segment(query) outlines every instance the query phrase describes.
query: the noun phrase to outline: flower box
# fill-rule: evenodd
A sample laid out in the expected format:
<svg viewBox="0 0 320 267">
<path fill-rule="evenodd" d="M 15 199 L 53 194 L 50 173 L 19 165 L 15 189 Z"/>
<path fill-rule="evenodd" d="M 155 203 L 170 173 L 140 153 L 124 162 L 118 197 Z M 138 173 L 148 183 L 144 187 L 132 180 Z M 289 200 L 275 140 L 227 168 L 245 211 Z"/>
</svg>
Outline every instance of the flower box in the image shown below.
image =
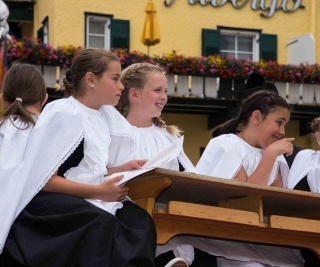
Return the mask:
<svg viewBox="0 0 320 267">
<path fill-rule="evenodd" d="M 65 76 L 66 70 L 67 69 L 62 69 L 61 71 L 60 67 L 55 66 L 41 65 L 37 65 L 35 66 L 39 69 L 43 76 L 46 84 L 49 87 L 59 87 L 62 85 L 63 77 Z"/>
</svg>

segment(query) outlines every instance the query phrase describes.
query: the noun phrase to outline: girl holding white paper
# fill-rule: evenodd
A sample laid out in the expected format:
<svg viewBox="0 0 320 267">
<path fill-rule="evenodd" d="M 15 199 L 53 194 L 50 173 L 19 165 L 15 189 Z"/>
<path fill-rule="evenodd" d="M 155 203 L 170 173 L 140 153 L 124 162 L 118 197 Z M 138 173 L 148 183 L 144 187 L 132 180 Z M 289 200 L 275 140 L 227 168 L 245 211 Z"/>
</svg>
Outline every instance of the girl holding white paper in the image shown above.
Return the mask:
<svg viewBox="0 0 320 267">
<path fill-rule="evenodd" d="M 112 128 L 114 132 L 109 153 L 113 160 L 111 164 L 116 165 L 134 158 L 144 158 L 149 159 L 154 157 L 176 142 L 181 136 L 181 130 L 177 127 L 172 125 L 168 126 L 160 117 L 163 109 L 167 102 L 167 80 L 163 69 L 159 66 L 148 63 L 135 63 L 123 70 L 121 80 L 124 87 L 119 103 L 116 107 L 132 126 L 127 132 L 131 132 L 132 140 L 119 136 L 116 132 L 117 124 L 121 120 L 117 118 Z M 177 266 L 188 266 L 186 261 L 180 258 L 174 258 L 179 255 L 172 252 L 176 249 L 175 242 L 169 245 L 159 246 L 157 254 L 162 254 L 156 260 L 156 266 L 162 267 Z M 196 172 L 195 168 L 184 152 L 182 147 L 182 149 L 179 155 L 165 164 L 157 167 L 190 172 Z M 215 257 L 197 250 L 201 255 L 201 259 L 197 258 L 191 266 L 215 266 Z M 133 155 L 128 155 L 127 151 L 128 147 L 132 147 L 135 152 Z M 194 251 L 192 246 L 187 245 L 183 247 Z M 160 206 L 162 204 L 156 203 Z"/>
<path fill-rule="evenodd" d="M 167 80 L 163 70 L 160 66 L 155 65 L 148 63 L 135 63 L 123 70 L 121 80 L 124 86 L 123 91 L 116 109 L 122 114 L 133 127 L 127 131 L 131 131 L 132 143 L 131 141 L 116 134 L 112 134 L 112 140 L 109 153 L 112 158 L 108 161 L 110 166 L 115 166 L 127 161 L 135 158 L 144 159 L 151 159 L 178 139 L 182 133 L 178 127 L 171 125 L 168 126 L 160 117 L 163 109 L 167 102 Z M 195 168 L 182 149 L 179 156 L 164 165 L 158 167 L 166 168 L 174 170 L 182 170 L 195 172 Z M 134 149 L 134 154 L 127 154 L 127 148 L 129 144 Z"/>
</svg>

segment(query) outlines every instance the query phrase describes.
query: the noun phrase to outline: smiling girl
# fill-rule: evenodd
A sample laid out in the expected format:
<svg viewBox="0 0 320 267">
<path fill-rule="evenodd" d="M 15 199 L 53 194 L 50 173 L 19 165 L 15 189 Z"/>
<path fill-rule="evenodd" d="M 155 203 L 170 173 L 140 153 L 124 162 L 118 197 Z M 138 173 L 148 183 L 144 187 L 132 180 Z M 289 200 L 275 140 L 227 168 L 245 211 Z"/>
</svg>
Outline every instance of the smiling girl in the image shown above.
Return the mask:
<svg viewBox="0 0 320 267">
<path fill-rule="evenodd" d="M 196 167 L 197 171 L 201 174 L 220 178 L 231 179 L 264 185 L 280 187 L 287 187 L 289 169 L 283 154 L 287 155 L 291 155 L 293 151 L 293 143 L 294 138 L 284 138 L 285 132 L 285 126 L 290 118 L 290 108 L 287 102 L 280 96 L 274 93 L 266 91 L 258 91 L 250 96 L 242 102 L 238 116 L 214 128 L 213 133 L 214 138 L 208 144 Z M 205 251 L 210 252 L 209 248 L 225 246 L 226 251 L 217 257 L 218 266 L 302 266 L 302 261 L 300 250 L 282 247 L 247 244 L 237 242 L 209 239 L 196 240 L 191 238 L 186 241 L 192 243 Z M 248 249 L 248 252 L 238 252 L 242 249 Z"/>
<path fill-rule="evenodd" d="M 211 139 L 199 161 L 196 168 L 200 174 L 229 179 L 234 179 L 258 184 L 269 185 L 280 187 L 285 187 L 287 183 L 288 167 L 284 158 L 283 154 L 289 155 L 293 152 L 292 138 L 283 138 L 285 132 L 284 128 L 290 117 L 290 108 L 286 101 L 281 97 L 273 93 L 265 91 L 261 91 L 252 95 L 243 102 L 237 117 L 223 124 L 216 127 L 213 131 L 213 135 L 218 137 Z M 242 124 L 241 130 L 237 133 L 238 124 Z"/>
<path fill-rule="evenodd" d="M 142 158 L 149 159 L 155 156 L 168 147 L 179 138 L 181 134 L 181 130 L 173 125 L 167 126 L 165 122 L 160 118 L 162 111 L 168 100 L 167 95 L 167 80 L 163 69 L 159 66 L 148 63 L 135 63 L 123 70 L 121 80 L 124 87 L 119 103 L 116 107 L 121 114 L 125 117 L 132 127 L 129 129 L 133 142 L 130 143 L 128 138 L 124 138 L 116 135 L 112 135 L 112 142 L 110 148 L 111 152 L 109 154 L 114 156 L 113 160 L 109 161 L 111 166 L 120 164 L 134 158 Z M 195 170 L 193 165 L 182 150 L 179 156 L 161 167 L 173 170 L 188 171 L 194 172 Z M 186 262 L 180 258 L 175 258 L 174 254 L 170 250 L 170 255 L 165 254 L 163 258 L 156 257 L 156 266 L 166 267 L 177 266 L 188 266 Z M 126 152 L 131 144 L 135 153 L 131 155 Z M 168 249 L 156 253 L 160 254 Z"/>
<path fill-rule="evenodd" d="M 160 66 L 155 65 L 148 63 L 135 63 L 123 70 L 121 80 L 124 87 L 119 103 L 116 107 L 119 111 L 133 127 L 131 127 L 131 133 L 134 139 L 133 147 L 134 154 L 130 155 L 126 152 L 127 148 L 124 144 L 124 139 L 112 135 L 112 141 L 111 148 L 118 147 L 112 150 L 118 153 L 111 153 L 116 157 L 112 162 L 111 166 L 120 164 L 134 158 L 146 159 L 150 159 L 169 146 L 179 138 L 181 134 L 181 130 L 177 127 L 172 125 L 168 126 L 160 117 L 163 109 L 167 102 L 167 80 L 163 70 Z M 176 170 L 194 171 L 193 165 L 183 151 L 182 151 L 178 158 L 160 167 Z"/>
</svg>

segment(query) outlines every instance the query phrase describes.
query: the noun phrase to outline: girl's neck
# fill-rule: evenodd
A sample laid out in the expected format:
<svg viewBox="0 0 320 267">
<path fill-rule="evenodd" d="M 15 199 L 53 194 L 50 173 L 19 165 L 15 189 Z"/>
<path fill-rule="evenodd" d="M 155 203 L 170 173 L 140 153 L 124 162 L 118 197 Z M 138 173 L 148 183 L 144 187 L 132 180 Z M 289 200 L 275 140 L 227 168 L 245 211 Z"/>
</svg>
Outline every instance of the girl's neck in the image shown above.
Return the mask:
<svg viewBox="0 0 320 267">
<path fill-rule="evenodd" d="M 41 109 L 40 105 L 28 105 L 30 106 L 25 106 L 25 109 L 31 113 L 37 116 L 40 115 Z"/>
<path fill-rule="evenodd" d="M 150 119 L 143 119 L 138 117 L 140 116 L 135 116 L 131 113 L 129 113 L 126 118 L 127 120 L 130 124 L 139 128 L 144 128 L 151 127 L 152 125 L 152 120 Z"/>
<path fill-rule="evenodd" d="M 74 98 L 76 99 L 76 100 L 85 106 L 92 109 L 98 110 L 100 109 L 100 105 L 99 107 L 95 102 L 90 99 L 90 97 L 86 96 L 78 96 Z"/>
<path fill-rule="evenodd" d="M 243 140 L 251 146 L 253 147 L 260 148 L 255 140 L 255 136 L 254 134 L 250 134 L 250 132 L 243 129 L 242 130 L 242 131 L 238 133 L 237 132 L 237 136 Z"/>
</svg>

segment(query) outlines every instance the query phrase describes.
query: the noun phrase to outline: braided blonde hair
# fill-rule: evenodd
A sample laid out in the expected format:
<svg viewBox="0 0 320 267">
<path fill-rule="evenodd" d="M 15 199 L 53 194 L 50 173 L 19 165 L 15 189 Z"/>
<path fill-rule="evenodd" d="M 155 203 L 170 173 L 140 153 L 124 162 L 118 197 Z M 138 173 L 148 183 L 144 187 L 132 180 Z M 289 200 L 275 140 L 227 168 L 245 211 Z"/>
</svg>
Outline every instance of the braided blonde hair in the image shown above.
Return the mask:
<svg viewBox="0 0 320 267">
<path fill-rule="evenodd" d="M 148 79 L 148 75 L 153 72 L 159 72 L 164 73 L 164 70 L 160 66 L 149 63 L 135 63 L 123 70 L 122 75 L 121 81 L 124 87 L 121 97 L 118 104 L 115 108 L 125 117 L 127 117 L 130 103 L 129 100 L 129 90 L 133 87 L 139 90 L 143 89 Z M 172 125 L 167 126 L 164 120 L 159 117 L 155 117 L 151 120 L 155 125 L 162 128 L 166 128 L 169 133 L 173 135 L 181 136 L 182 132 L 183 131 L 176 126 Z"/>
</svg>

